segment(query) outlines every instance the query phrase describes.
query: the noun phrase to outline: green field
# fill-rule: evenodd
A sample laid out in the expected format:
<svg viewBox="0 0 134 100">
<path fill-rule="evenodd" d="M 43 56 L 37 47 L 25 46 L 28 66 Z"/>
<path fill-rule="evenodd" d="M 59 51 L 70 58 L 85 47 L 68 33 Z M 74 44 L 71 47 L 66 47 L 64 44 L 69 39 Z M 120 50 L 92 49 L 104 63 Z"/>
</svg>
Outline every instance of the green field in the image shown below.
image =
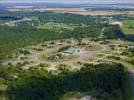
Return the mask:
<svg viewBox="0 0 134 100">
<path fill-rule="evenodd" d="M 102 47 L 98 45 L 91 45 L 85 48 L 87 49 L 85 50 L 90 51 L 98 51 L 102 49 Z"/>
<path fill-rule="evenodd" d="M 124 24 L 122 26 L 122 30 L 123 30 L 125 34 L 130 34 L 130 35 L 134 34 L 134 20 L 125 20 L 121 23 Z"/>
</svg>

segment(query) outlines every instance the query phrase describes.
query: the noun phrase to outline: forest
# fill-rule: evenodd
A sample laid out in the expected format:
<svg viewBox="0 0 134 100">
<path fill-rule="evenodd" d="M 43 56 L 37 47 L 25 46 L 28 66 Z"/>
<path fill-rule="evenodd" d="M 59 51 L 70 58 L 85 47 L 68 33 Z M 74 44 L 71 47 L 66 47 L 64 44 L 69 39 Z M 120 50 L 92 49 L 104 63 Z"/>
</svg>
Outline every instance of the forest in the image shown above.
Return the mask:
<svg viewBox="0 0 134 100">
<path fill-rule="evenodd" d="M 9 99 L 10 100 L 60 100 L 60 97 L 69 92 L 74 91 L 85 92 L 89 92 L 90 95 L 99 99 L 100 100 L 131 100 L 131 96 L 129 84 L 129 79 L 128 74 L 123 65 L 114 63 L 112 65 L 106 64 L 100 64 L 96 65 L 90 64 L 84 64 L 82 68 L 79 70 L 74 70 L 72 71 L 65 67 L 61 68 L 54 72 L 53 71 L 47 72 L 49 71 L 33 68 L 29 70 L 24 71 L 20 69 L 19 70 L 19 66 L 14 68 L 10 67 L 6 68 L 1 68 L 0 73 L 1 78 L 6 81 L 4 82 L 9 85 L 5 93 L 2 94 L 6 95 Z M 17 73 L 15 74 L 19 77 L 16 78 L 12 76 L 12 73 Z"/>
</svg>

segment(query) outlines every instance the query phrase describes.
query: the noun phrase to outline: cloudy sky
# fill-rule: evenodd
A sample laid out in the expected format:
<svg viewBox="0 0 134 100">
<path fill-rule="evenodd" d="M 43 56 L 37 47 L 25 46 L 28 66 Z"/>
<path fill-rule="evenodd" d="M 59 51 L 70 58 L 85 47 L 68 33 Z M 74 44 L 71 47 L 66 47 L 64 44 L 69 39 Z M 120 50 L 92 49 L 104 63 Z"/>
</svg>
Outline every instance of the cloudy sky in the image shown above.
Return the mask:
<svg viewBox="0 0 134 100">
<path fill-rule="evenodd" d="M 112 2 L 110 3 L 119 2 L 123 3 L 124 1 L 124 3 L 127 2 L 132 3 L 130 2 L 134 3 L 134 0 L 0 0 L 0 3 L 6 3 L 11 2 L 12 3 L 21 2 L 25 2 L 29 3 L 34 2 L 51 2 L 64 3 L 89 3 L 87 2 L 96 3 L 96 2 L 99 3 L 105 3 Z"/>
</svg>

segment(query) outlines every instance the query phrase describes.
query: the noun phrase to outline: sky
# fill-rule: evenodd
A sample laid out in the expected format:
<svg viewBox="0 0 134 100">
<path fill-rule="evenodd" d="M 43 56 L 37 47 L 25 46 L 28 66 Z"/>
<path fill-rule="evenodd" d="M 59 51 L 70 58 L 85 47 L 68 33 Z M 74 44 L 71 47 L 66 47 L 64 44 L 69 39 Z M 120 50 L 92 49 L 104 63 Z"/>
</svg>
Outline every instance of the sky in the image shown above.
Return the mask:
<svg viewBox="0 0 134 100">
<path fill-rule="evenodd" d="M 44 2 L 57 3 L 114 3 L 118 2 L 125 3 L 129 2 L 129 3 L 133 2 L 134 4 L 134 0 L 0 0 L 0 3 L 10 3 L 8 2 L 13 3 L 29 3 L 34 2 L 32 3 L 40 2 Z"/>
</svg>

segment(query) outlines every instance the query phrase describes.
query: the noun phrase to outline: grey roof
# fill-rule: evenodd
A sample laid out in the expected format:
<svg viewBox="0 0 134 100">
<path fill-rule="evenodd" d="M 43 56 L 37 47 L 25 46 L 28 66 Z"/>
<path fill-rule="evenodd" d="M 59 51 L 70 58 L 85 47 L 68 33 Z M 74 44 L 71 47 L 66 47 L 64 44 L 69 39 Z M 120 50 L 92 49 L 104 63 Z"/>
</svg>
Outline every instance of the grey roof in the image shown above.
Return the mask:
<svg viewBox="0 0 134 100">
<path fill-rule="evenodd" d="M 75 53 L 80 49 L 78 48 L 70 47 L 72 48 L 67 49 L 69 50 L 64 51 L 64 53 L 68 53 L 71 54 Z"/>
</svg>

